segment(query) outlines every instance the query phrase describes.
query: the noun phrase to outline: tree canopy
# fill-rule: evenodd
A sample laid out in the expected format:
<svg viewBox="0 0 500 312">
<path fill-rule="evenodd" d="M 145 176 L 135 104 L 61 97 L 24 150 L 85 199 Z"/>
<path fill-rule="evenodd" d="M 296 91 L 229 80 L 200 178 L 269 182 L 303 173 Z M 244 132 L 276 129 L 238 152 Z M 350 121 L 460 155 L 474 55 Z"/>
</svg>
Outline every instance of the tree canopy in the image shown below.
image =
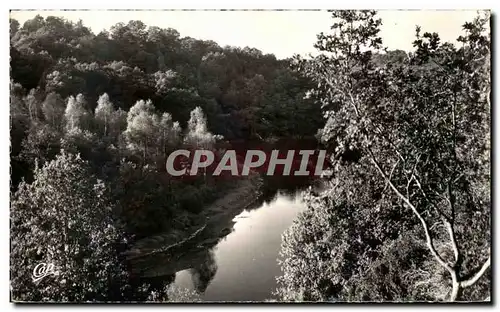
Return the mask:
<svg viewBox="0 0 500 312">
<path fill-rule="evenodd" d="M 284 299 L 327 300 L 484 300 L 489 293 L 488 270 L 490 263 L 491 207 L 490 184 L 490 37 L 487 31 L 489 16 L 480 16 L 463 26 L 465 34 L 458 38 L 461 46 L 441 42 L 437 33 L 421 33 L 417 26 L 413 52 L 399 58 L 393 52 L 383 53 L 381 40 L 378 35 L 381 22 L 373 11 L 332 11 L 333 25 L 329 34 L 319 33 L 316 46 L 322 54 L 310 60 L 296 58 L 296 67 L 317 84 L 310 92 L 322 105 L 326 123 L 320 132 L 321 140 L 335 149 L 333 178 L 326 182 L 326 191 L 308 196 L 309 210 L 300 217 L 284 237 L 282 249 L 284 275 L 279 280 L 279 293 Z"/>
</svg>

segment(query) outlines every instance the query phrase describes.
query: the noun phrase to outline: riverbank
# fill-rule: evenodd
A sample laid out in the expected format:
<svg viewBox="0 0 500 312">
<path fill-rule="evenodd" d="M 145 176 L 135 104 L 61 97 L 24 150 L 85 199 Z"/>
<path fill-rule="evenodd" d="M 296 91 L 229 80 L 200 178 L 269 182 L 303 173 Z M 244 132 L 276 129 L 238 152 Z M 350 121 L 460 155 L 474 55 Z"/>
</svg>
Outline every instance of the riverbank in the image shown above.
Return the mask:
<svg viewBox="0 0 500 312">
<path fill-rule="evenodd" d="M 301 200 L 300 191 L 293 194 L 289 194 L 278 191 L 272 198 L 266 201 L 259 200 L 259 205 L 243 212 L 233 219 L 235 223 L 232 232 L 218 241 L 216 245 L 204 248 L 195 248 L 179 251 L 171 261 L 167 262 L 159 258 L 155 263 L 156 267 L 152 267 L 145 272 L 152 278 L 145 280 L 154 282 L 165 281 L 171 281 L 173 286 L 198 292 L 201 300 L 213 302 L 228 301 L 262 301 L 273 298 L 272 292 L 276 289 L 276 277 L 282 275 L 278 261 L 282 234 L 292 223 L 298 213 L 306 208 Z M 171 275 L 158 275 L 172 269 L 177 271 Z"/>
<path fill-rule="evenodd" d="M 146 261 L 148 257 L 160 254 L 171 254 L 180 249 L 186 249 L 198 246 L 205 246 L 217 243 L 220 238 L 228 234 L 231 230 L 232 225 L 231 222 L 233 218 L 244 210 L 257 202 L 260 197 L 260 192 L 262 180 L 258 174 L 251 174 L 246 178 L 237 181 L 235 187 L 231 189 L 229 193 L 217 200 L 208 207 L 203 209 L 201 213 L 195 216 L 194 225 L 181 230 L 174 230 L 142 239 L 134 243 L 132 247 L 125 253 L 127 260 L 131 261 L 133 267 L 142 262 Z"/>
</svg>

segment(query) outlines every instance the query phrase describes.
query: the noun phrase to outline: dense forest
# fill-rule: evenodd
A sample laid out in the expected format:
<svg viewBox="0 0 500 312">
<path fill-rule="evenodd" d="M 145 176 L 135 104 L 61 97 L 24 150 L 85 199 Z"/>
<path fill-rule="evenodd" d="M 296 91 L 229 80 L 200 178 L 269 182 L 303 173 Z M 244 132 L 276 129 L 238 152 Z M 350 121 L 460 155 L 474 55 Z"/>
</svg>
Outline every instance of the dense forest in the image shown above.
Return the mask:
<svg viewBox="0 0 500 312">
<path fill-rule="evenodd" d="M 489 256 L 491 227 L 490 166 L 490 53 L 489 15 L 464 24 L 464 34 L 458 38 L 459 44 L 441 42 L 437 33 L 421 33 L 417 27 L 413 53 L 386 50 L 379 36 L 381 22 L 373 11 L 332 11 L 332 30 L 318 35 L 318 57 L 280 59 L 252 48 L 220 47 L 217 43 L 182 36 L 175 30 L 146 25 L 140 21 L 116 24 L 111 29 L 95 34 L 81 22 L 76 23 L 56 17 L 36 17 L 22 24 L 10 18 L 11 220 L 11 279 L 13 301 L 158 301 L 179 300 L 191 294 L 171 294 L 167 282 L 159 286 L 146 283 L 131 274 L 123 253 L 138 239 L 161 233 L 181 233 L 209 215 L 205 207 L 236 189 L 235 181 L 204 175 L 188 178 L 173 178 L 165 172 L 165 160 L 174 149 L 220 149 L 229 142 L 274 142 L 282 140 L 312 140 L 335 153 L 330 162 L 334 175 L 321 179 L 321 191 L 312 188 L 303 195 L 308 208 L 283 235 L 280 264 L 283 272 L 275 295 L 283 301 L 400 301 L 487 300 L 490 289 Z M 31 270 L 41 260 L 62 268 L 57 280 L 46 280 L 43 288 L 31 280 Z"/>
<path fill-rule="evenodd" d="M 274 141 L 281 138 L 312 138 L 323 124 L 320 106 L 303 95 L 310 86 L 309 80 L 290 68 L 290 60 L 280 60 L 251 48 L 221 47 L 214 42 L 182 37 L 176 30 L 148 27 L 140 21 L 118 24 L 96 35 L 80 22 L 75 23 L 56 17 L 37 16 L 21 25 L 14 19 L 10 19 L 11 119 L 11 189 L 14 193 L 11 204 L 12 262 L 17 264 L 13 270 L 14 298 L 26 300 L 142 300 L 138 293 L 130 297 L 101 293 L 102 289 L 82 292 L 76 289 L 45 294 L 34 285 L 20 289 L 14 285 L 24 285 L 31 266 L 21 264 L 49 258 L 57 263 L 56 254 L 70 250 L 63 267 L 72 266 L 76 271 L 85 257 L 91 253 L 96 258 L 95 247 L 108 254 L 111 245 L 117 252 L 125 250 L 129 243 L 152 234 L 180 230 L 193 225 L 206 205 L 231 191 L 235 181 L 214 179 L 209 176 L 180 179 L 174 179 L 165 173 L 165 161 L 170 152 L 179 148 L 216 148 L 222 142 Z M 90 229 L 100 231 L 108 226 L 117 229 L 110 232 L 94 232 L 100 239 L 91 245 L 81 240 L 88 237 Z M 110 255 L 99 260 L 109 264 L 121 261 Z M 66 268 L 68 278 L 77 272 Z M 89 273 L 88 280 L 97 278 Z M 41 227 L 35 231 L 33 223 Z M 27 231 L 36 236 L 26 236 Z"/>
</svg>

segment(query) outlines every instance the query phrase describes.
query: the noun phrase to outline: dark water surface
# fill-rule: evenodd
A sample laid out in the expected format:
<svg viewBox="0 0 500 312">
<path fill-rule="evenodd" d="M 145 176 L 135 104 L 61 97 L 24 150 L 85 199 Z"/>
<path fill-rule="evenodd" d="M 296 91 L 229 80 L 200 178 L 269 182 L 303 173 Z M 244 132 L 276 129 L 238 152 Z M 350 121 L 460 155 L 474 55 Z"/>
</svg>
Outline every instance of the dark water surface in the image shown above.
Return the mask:
<svg viewBox="0 0 500 312">
<path fill-rule="evenodd" d="M 280 275 L 280 268 L 277 261 L 281 243 L 281 235 L 292 223 L 297 214 L 306 208 L 298 195 L 292 196 L 279 193 L 272 200 L 263 204 L 258 208 L 244 211 L 234 218 L 235 223 L 232 232 L 223 238 L 213 247 L 205 251 L 202 256 L 192 255 L 190 268 L 176 272 L 174 285 L 180 288 L 186 288 L 197 291 L 204 301 L 261 301 L 272 298 L 272 292 L 276 287 L 276 276 Z"/>
</svg>

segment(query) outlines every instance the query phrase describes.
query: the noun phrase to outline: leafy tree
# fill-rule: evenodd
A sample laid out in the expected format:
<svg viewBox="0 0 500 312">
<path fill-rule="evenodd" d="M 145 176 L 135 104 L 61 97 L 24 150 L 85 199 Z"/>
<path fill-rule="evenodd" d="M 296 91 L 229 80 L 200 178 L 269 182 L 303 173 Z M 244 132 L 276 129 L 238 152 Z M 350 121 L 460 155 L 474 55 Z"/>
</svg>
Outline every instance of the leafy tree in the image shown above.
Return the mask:
<svg viewBox="0 0 500 312">
<path fill-rule="evenodd" d="M 55 129 L 62 129 L 62 122 L 65 110 L 65 105 L 64 101 L 58 94 L 54 93 L 49 93 L 42 104 L 42 111 L 44 115 L 47 122 Z"/>
<path fill-rule="evenodd" d="M 176 77 L 176 73 L 173 71 L 169 70 L 167 71 L 161 71 L 155 72 L 153 76 L 156 80 L 156 93 L 160 95 L 161 95 L 167 92 L 169 87 L 172 83 L 172 80 Z"/>
<path fill-rule="evenodd" d="M 175 147 L 180 145 L 181 139 L 180 134 L 181 136 L 181 130 L 180 126 L 178 122 L 173 122 L 171 114 L 164 113 L 161 118 L 159 126 L 160 133 L 159 142 L 163 155 L 163 159 L 167 158 L 170 150 Z"/>
<path fill-rule="evenodd" d="M 35 32 L 39 29 L 45 25 L 45 21 L 42 16 L 38 15 L 37 15 L 33 18 L 34 19 L 28 20 L 24 23 L 22 29 L 31 32 Z"/>
<path fill-rule="evenodd" d="M 26 107 L 22 97 L 24 90 L 20 84 L 14 83 L 11 79 L 10 86 L 10 131 L 11 145 L 10 149 L 11 165 L 11 191 L 14 191 L 21 180 L 22 177 L 29 175 L 29 167 L 21 159 L 19 155 L 22 151 L 22 143 L 26 136 L 30 125 L 30 121 Z"/>
<path fill-rule="evenodd" d="M 35 166 L 36 159 L 40 160 L 39 165 L 43 165 L 44 163 L 53 159 L 59 153 L 60 145 L 61 133 L 49 125 L 42 123 L 34 123 L 28 130 L 26 136 L 21 143 L 22 149 L 19 155 L 20 159 L 28 163 L 30 168 L 34 168 Z"/>
<path fill-rule="evenodd" d="M 319 34 L 316 46 L 323 54 L 310 60 L 297 59 L 297 66 L 318 85 L 310 92 L 321 101 L 327 121 L 321 132 L 322 141 L 335 147 L 334 175 L 344 171 L 344 185 L 334 184 L 329 192 L 335 194 L 345 188 L 354 196 L 361 198 L 369 194 L 375 207 L 401 207 L 412 213 L 414 224 L 407 230 L 401 229 L 399 236 L 404 237 L 416 236 L 426 245 L 427 253 L 417 269 L 433 270 L 429 275 L 446 273 L 447 277 L 439 287 L 447 288 L 448 300 L 483 300 L 488 291 L 487 274 L 490 263 L 489 249 L 490 227 L 489 101 L 489 35 L 484 33 L 489 17 L 478 17 L 474 22 L 463 24 L 467 34 L 458 39 L 464 44 L 459 48 L 447 43 L 441 43 L 437 34 L 425 33 L 422 37 L 417 27 L 416 51 L 401 63 L 373 64 L 372 57 L 374 52 L 380 53 L 382 40 L 377 36 L 381 22 L 372 11 L 334 11 L 332 15 L 335 21 L 332 27 L 333 34 Z M 368 276 L 369 265 L 358 258 L 349 269 L 360 272 L 357 276 Z M 354 186 L 357 180 L 380 185 L 367 194 Z M 364 243 L 364 248 L 377 248 L 378 258 L 384 257 L 383 246 L 390 243 L 391 236 L 383 238 L 379 247 Z M 294 275 L 289 273 L 282 282 L 284 289 L 293 289 Z M 317 291 L 320 299 L 333 292 L 323 290 L 319 284 L 309 292 Z M 285 250 L 299 244 L 302 240 L 293 238 L 284 242 Z M 416 300 L 427 300 L 429 293 L 417 293 Z M 390 299 L 389 294 L 372 294 L 372 298 Z M 350 297 L 337 292 L 334 300 L 345 300 Z M 342 273 L 333 264 L 323 269 Z M 332 249 L 329 258 L 342 251 L 340 247 Z M 371 278 L 380 278 L 385 272 L 378 272 L 382 275 L 371 274 Z M 317 252 L 318 245 L 309 252 Z M 410 266 L 407 273 L 414 274 Z M 351 209 L 360 209 L 356 204 Z"/>
<path fill-rule="evenodd" d="M 280 120 L 307 114 L 311 103 L 300 99 L 306 87 L 296 83 L 296 79 L 286 78 L 291 73 L 288 60 L 277 61 L 275 57 L 250 48 L 219 47 L 214 41 L 197 40 L 193 38 L 181 38 L 176 30 L 153 27 L 147 29 L 141 21 L 132 21 L 126 24 L 120 23 L 112 27 L 110 32 L 105 31 L 95 35 L 80 22 L 74 23 L 55 17 L 44 18 L 37 16 L 22 27 L 11 39 L 11 57 L 12 77 L 28 90 L 39 87 L 47 93 L 55 92 L 64 98 L 79 93 L 84 94 L 90 104 L 97 103 L 99 97 L 105 92 L 116 106 L 126 111 L 140 99 L 151 99 L 160 113 L 168 112 L 185 128 L 191 110 L 199 106 L 204 110 L 212 132 L 220 134 L 227 138 L 266 137 L 270 131 L 274 135 L 285 136 L 297 131 L 289 125 L 294 124 L 302 135 L 303 130 L 309 135 L 322 124 L 318 119 L 301 127 L 302 121 L 272 126 Z M 261 117 L 262 106 L 275 108 Z M 278 92 L 279 100 L 273 97 Z M 315 113 L 320 112 L 316 105 Z M 305 111 L 300 108 L 304 103 Z M 268 83 L 275 80 L 280 83 Z M 95 106 L 86 109 L 94 110 Z"/>
<path fill-rule="evenodd" d="M 109 135 L 117 141 L 119 137 L 126 128 L 127 124 L 127 113 L 120 108 L 112 112 L 111 116 L 109 125 L 110 125 L 109 131 Z"/>
<path fill-rule="evenodd" d="M 146 101 L 140 100 L 129 110 L 127 117 L 127 127 L 124 134 L 128 144 L 128 148 L 132 151 L 142 151 L 142 159 L 145 163 L 148 152 L 148 148 L 154 150 L 157 148 L 155 145 L 157 139 L 155 135 L 157 133 L 160 121 L 150 100 Z"/>
<path fill-rule="evenodd" d="M 90 161 L 92 166 L 98 167 L 104 163 L 99 157 L 99 152 L 101 152 L 101 142 L 96 135 L 88 130 L 83 130 L 79 128 L 74 128 L 73 130 L 69 131 L 61 138 L 60 143 L 60 148 L 70 153 L 76 154 L 80 154 L 83 159 Z M 96 161 L 100 159 L 100 162 Z"/>
<path fill-rule="evenodd" d="M 205 115 L 200 107 L 196 107 L 192 112 L 191 110 L 191 116 L 188 122 L 188 131 L 185 138 L 186 143 L 190 144 L 192 146 L 197 147 L 210 148 L 215 142 L 219 137 L 219 136 L 214 135 L 208 131 L 207 122 Z"/>
<path fill-rule="evenodd" d="M 22 94 L 23 90 L 20 84 L 17 84 L 12 81 L 10 83 L 10 111 L 11 139 L 12 145 L 11 152 L 14 155 L 18 155 L 21 149 L 21 143 L 25 135 L 25 131 L 29 128 L 29 118 L 27 110 L 24 102 L 22 98 Z"/>
<path fill-rule="evenodd" d="M 119 169 L 120 171 L 115 183 L 115 189 L 113 195 L 120 204 L 120 214 L 125 222 L 125 228 L 128 234 L 136 238 L 141 238 L 147 236 L 170 230 L 174 214 L 178 207 L 178 203 L 173 200 L 174 195 L 168 184 L 164 180 L 165 176 L 160 175 L 155 169 L 150 166 L 139 166 L 131 162 L 121 162 Z"/>
<path fill-rule="evenodd" d="M 78 129 L 87 129 L 88 125 L 89 112 L 86 110 L 85 106 L 86 106 L 84 97 L 79 93 L 76 98 L 72 96 L 69 97 L 65 111 L 66 129 L 69 132 L 74 131 Z"/>
<path fill-rule="evenodd" d="M 107 300 L 121 296 L 120 285 L 125 273 L 117 258 L 116 245 L 121 241 L 121 232 L 112 216 L 113 204 L 108 200 L 106 186 L 90 174 L 88 163 L 76 156 L 63 152 L 52 161 L 47 163 L 40 169 L 35 168 L 34 181 L 30 184 L 22 182 L 11 203 L 11 281 L 13 300 L 34 301 L 84 301 Z M 48 276 L 38 282 L 34 282 L 31 278 L 34 267 L 41 262 L 54 264 L 57 276 Z"/>
<path fill-rule="evenodd" d="M 41 105 L 42 99 L 41 101 L 42 96 L 40 90 L 35 89 L 31 89 L 24 99 L 24 102 L 26 106 L 31 123 L 37 120 L 38 120 L 41 114 Z"/>
<path fill-rule="evenodd" d="M 19 29 L 20 24 L 19 23 L 16 19 L 9 18 L 10 28 L 10 38 L 11 38 L 16 34 Z"/>
<path fill-rule="evenodd" d="M 105 93 L 98 98 L 98 104 L 95 110 L 95 114 L 94 115 L 96 120 L 102 127 L 103 135 L 105 136 L 108 134 L 110 122 L 111 122 L 114 111 L 113 105 L 110 100 L 108 95 Z"/>
</svg>

